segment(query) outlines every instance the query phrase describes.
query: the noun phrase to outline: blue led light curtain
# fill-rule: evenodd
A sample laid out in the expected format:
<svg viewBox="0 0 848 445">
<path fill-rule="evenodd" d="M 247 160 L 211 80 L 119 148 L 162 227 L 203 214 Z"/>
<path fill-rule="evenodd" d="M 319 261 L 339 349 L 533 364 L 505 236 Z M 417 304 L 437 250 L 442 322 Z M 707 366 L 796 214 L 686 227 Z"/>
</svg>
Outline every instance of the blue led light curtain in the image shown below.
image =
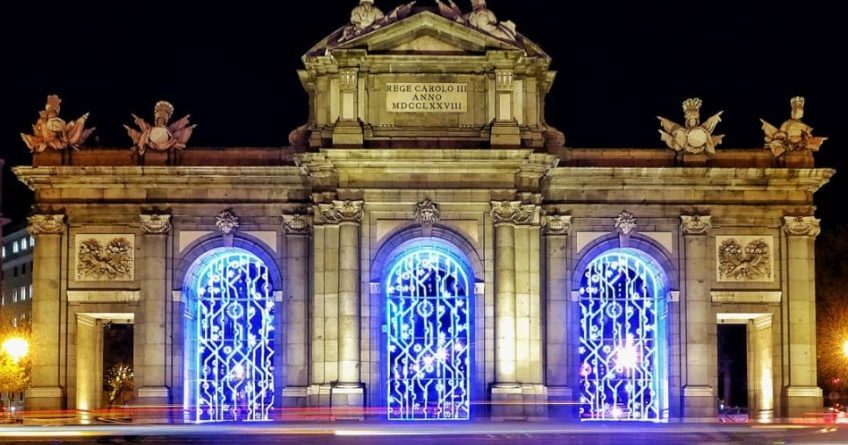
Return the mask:
<svg viewBox="0 0 848 445">
<path fill-rule="evenodd" d="M 414 248 L 392 264 L 386 282 L 388 337 L 388 376 L 387 389 L 388 419 L 393 420 L 468 420 L 470 413 L 470 355 L 471 341 L 470 324 L 472 283 L 463 265 L 454 257 L 434 248 Z"/>
<path fill-rule="evenodd" d="M 268 420 L 274 401 L 274 300 L 267 266 L 253 254 L 240 249 L 222 249 L 204 260 L 190 285 L 191 302 L 194 318 L 187 328 L 190 343 L 188 360 L 190 405 L 194 412 L 190 418 L 197 422 L 249 421 Z"/>
<path fill-rule="evenodd" d="M 662 282 L 656 270 L 636 253 L 626 250 L 618 250 L 603 254 L 588 266 L 581 281 L 580 296 L 581 331 L 579 347 L 580 363 L 580 418 L 585 420 L 663 421 L 667 414 L 666 350 L 665 346 L 667 305 Z"/>
</svg>

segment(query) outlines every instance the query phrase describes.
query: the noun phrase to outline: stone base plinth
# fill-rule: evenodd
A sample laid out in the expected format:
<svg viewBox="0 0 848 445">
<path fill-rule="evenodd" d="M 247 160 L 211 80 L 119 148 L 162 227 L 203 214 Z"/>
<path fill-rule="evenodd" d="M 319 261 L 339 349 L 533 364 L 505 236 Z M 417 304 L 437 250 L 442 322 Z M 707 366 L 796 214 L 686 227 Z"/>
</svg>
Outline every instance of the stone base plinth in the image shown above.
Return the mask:
<svg viewBox="0 0 848 445">
<path fill-rule="evenodd" d="M 501 384 L 491 387 L 491 419 L 496 421 L 515 420 L 548 420 L 548 392 L 546 387 L 541 385 Z"/>
<path fill-rule="evenodd" d="M 717 403 L 714 387 L 708 386 L 697 386 L 692 385 L 684 387 L 683 393 L 683 401 L 682 405 L 683 409 L 682 416 L 684 421 L 691 422 L 715 422 L 718 416 Z"/>
<path fill-rule="evenodd" d="M 365 396 L 365 391 L 363 385 L 351 385 L 340 384 L 336 385 L 314 385 L 306 388 L 307 393 L 306 398 L 309 407 L 324 408 L 324 410 L 319 410 L 318 416 L 330 420 L 364 420 L 365 414 L 364 406 Z"/>
<path fill-rule="evenodd" d="M 793 421 L 806 418 L 808 420 L 817 413 L 821 412 L 823 405 L 823 393 L 821 389 L 817 387 L 796 387 L 787 387 L 784 392 L 784 403 L 787 420 Z"/>
<path fill-rule="evenodd" d="M 548 400 L 548 415 L 550 419 L 563 420 L 575 420 L 579 419 L 579 405 L 575 403 L 574 390 L 570 387 L 555 387 L 547 386 Z"/>
<path fill-rule="evenodd" d="M 168 423 L 174 420 L 178 420 L 182 417 L 182 413 L 173 413 L 168 409 L 170 390 L 166 387 L 140 387 L 137 396 L 132 405 L 143 409 L 133 410 L 133 423 L 153 423 L 157 424 Z"/>
<path fill-rule="evenodd" d="M 506 123 L 494 123 L 491 130 L 491 139 L 490 143 L 492 147 L 505 147 L 516 148 L 521 146 L 521 140 L 520 129 L 516 123 L 510 122 Z"/>
<path fill-rule="evenodd" d="M 334 147 L 361 147 L 364 143 L 364 134 L 362 126 L 359 122 L 340 122 L 334 127 L 332 139 Z"/>
<path fill-rule="evenodd" d="M 27 411 L 44 410 L 60 410 L 64 408 L 64 390 L 60 387 L 31 387 L 26 392 L 25 407 Z"/>
</svg>

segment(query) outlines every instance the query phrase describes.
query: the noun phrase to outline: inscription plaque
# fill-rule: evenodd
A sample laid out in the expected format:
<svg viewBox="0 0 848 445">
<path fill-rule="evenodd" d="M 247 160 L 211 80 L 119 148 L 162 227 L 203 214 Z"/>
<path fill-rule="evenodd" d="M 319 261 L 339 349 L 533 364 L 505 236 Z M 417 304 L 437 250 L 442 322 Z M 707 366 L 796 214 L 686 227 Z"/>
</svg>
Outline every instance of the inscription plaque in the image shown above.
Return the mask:
<svg viewBox="0 0 848 445">
<path fill-rule="evenodd" d="M 468 111 L 468 85 L 464 83 L 389 83 L 385 86 L 387 111 L 399 113 L 464 113 Z"/>
</svg>

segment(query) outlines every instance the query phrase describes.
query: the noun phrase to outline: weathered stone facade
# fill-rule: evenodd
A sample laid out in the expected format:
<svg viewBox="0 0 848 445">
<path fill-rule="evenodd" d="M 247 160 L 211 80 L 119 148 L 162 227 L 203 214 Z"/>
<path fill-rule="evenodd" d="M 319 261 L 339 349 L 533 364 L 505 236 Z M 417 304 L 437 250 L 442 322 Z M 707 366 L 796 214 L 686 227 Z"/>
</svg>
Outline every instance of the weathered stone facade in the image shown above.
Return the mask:
<svg viewBox="0 0 848 445">
<path fill-rule="evenodd" d="M 544 120 L 545 97 L 554 77 L 548 56 L 520 34 L 512 41 L 425 9 L 413 9 L 406 17 L 345 38 L 341 29 L 307 53 L 300 77 L 310 96 L 310 122 L 291 133 L 292 147 L 169 150 L 131 157 L 126 149 L 83 149 L 78 152 L 47 151 L 35 154 L 33 166 L 15 168 L 16 175 L 36 192 L 37 205 L 30 232 L 36 236 L 33 323 L 38 343 L 28 404 L 31 408 L 92 408 L 90 361 L 93 323 L 125 318 L 135 324 L 136 401 L 141 404 L 184 403 L 187 353 L 192 272 L 208 252 L 227 247 L 250 251 L 266 264 L 276 311 L 273 360 L 275 407 L 387 407 L 387 362 L 386 269 L 399 254 L 415 245 L 448 245 L 467 261 L 472 280 L 470 391 L 473 400 L 491 400 L 491 407 L 474 414 L 502 418 L 578 417 L 578 411 L 542 403 L 581 401 L 581 278 L 591 262 L 605 252 L 624 249 L 651 259 L 663 281 L 667 323 L 661 361 L 667 385 L 666 417 L 714 420 L 717 408 L 717 324 L 742 323 L 749 325 L 752 412 L 761 418 L 794 417 L 822 404 L 815 368 L 814 239 L 818 232 L 812 197 L 834 172 L 814 167 L 811 152 L 796 151 L 777 159 L 768 149 L 718 149 L 715 155 L 663 149 L 579 149 L 562 147 L 565 138 Z M 133 273 L 80 274 L 78 239 L 131 239 Z M 392 97 L 437 108 L 448 111 L 393 111 Z M 451 92 L 441 97 L 413 98 L 416 89 Z M 743 251 L 723 253 L 721 240 L 734 239 Z M 767 240 L 768 253 L 745 250 L 757 240 Z"/>
</svg>

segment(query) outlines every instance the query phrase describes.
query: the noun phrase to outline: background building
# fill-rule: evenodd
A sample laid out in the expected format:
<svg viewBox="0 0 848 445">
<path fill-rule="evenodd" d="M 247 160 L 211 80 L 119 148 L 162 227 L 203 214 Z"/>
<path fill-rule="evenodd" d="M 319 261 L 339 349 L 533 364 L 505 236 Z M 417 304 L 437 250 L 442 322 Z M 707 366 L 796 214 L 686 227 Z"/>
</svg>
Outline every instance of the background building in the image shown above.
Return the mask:
<svg viewBox="0 0 848 445">
<path fill-rule="evenodd" d="M 685 125 L 662 119 L 667 149 L 584 149 L 564 147 L 565 136 L 545 121 L 545 98 L 556 76 L 544 51 L 479 3 L 473 12 L 400 8 L 383 16 L 366 1 L 352 13 L 352 22 L 307 51 L 299 76 L 310 98 L 308 123 L 292 132 L 288 148 L 174 148 L 192 136 L 187 121 L 171 122 L 171 104 L 156 103 L 154 125 L 133 132 L 134 155 L 123 147 L 36 152 L 32 166 L 15 168 L 16 175 L 36 192 L 36 210 L 28 229 L 36 237 L 33 328 L 40 337 L 27 404 L 32 408 L 100 408 L 105 325 L 132 324 L 136 403 L 182 403 L 189 421 L 266 420 L 280 407 L 381 408 L 391 420 L 567 417 L 594 420 L 714 419 L 717 411 L 717 325 L 736 324 L 747 327 L 749 405 L 758 418 L 795 417 L 822 405 L 821 390 L 816 386 L 814 240 L 820 229 L 811 198 L 834 172 L 815 168 L 811 146 L 718 149 L 717 116 L 700 123 L 701 100 L 684 102 Z"/>
<path fill-rule="evenodd" d="M 33 291 L 33 252 L 35 240 L 27 231 L 25 226 L 7 234 L 3 240 L 2 250 L 3 262 L 2 274 L 3 278 L 2 299 L 0 299 L 0 320 L 14 327 L 26 328 L 30 326 L 31 322 Z"/>
</svg>

